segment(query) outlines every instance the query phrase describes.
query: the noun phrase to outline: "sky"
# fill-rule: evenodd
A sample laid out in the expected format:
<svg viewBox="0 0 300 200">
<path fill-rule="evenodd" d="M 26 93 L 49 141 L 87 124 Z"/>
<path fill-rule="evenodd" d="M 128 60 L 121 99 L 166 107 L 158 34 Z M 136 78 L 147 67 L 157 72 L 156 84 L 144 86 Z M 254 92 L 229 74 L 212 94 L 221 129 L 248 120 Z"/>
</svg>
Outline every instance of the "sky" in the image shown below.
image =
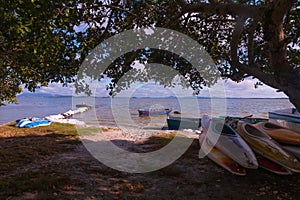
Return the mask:
<svg viewBox="0 0 300 200">
<path fill-rule="evenodd" d="M 276 90 L 266 85 L 260 86 L 258 88 L 254 88 L 254 85 L 257 80 L 255 79 L 247 79 L 239 83 L 234 82 L 230 80 L 223 80 L 218 83 L 221 83 L 220 89 L 224 92 L 224 96 L 228 98 L 287 98 L 287 96 L 281 92 L 276 92 Z M 128 90 L 123 91 L 117 95 L 119 96 L 142 97 L 156 97 L 179 96 L 192 96 L 192 89 L 182 89 L 182 85 L 174 88 L 164 88 L 163 86 L 157 85 L 153 82 L 148 83 L 141 83 L 135 84 Z M 67 95 L 69 96 L 74 94 L 74 87 L 71 85 L 67 87 L 62 87 L 61 84 L 56 84 L 52 83 L 47 87 L 42 87 L 35 92 L 39 94 L 63 95 Z M 108 92 L 106 88 L 107 81 L 103 81 L 96 85 L 96 96 L 102 96 L 100 97 L 108 96 Z M 212 89 L 204 88 L 200 93 L 199 97 L 211 97 Z M 24 91 L 25 93 L 28 91 Z"/>
</svg>

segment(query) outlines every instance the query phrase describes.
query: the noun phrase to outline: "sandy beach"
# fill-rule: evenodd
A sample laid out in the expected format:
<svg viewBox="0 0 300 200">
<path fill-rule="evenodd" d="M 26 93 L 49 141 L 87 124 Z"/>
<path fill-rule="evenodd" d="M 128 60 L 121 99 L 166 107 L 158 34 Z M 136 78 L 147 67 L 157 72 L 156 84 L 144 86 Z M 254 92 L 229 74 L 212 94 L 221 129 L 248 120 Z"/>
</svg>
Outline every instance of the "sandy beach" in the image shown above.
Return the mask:
<svg viewBox="0 0 300 200">
<path fill-rule="evenodd" d="M 48 127 L 39 127 L 34 129 L 20 130 L 8 125 L 0 127 L 2 134 L 0 140 L 0 155 L 2 161 L 0 167 L 0 199 L 7 199 L 298 199 L 300 194 L 300 178 L 299 174 L 280 176 L 261 169 L 253 170 L 247 170 L 247 175 L 243 177 L 233 175 L 216 165 L 207 158 L 199 159 L 198 155 L 200 146 L 196 138 L 186 152 L 180 158 L 170 165 L 162 169 L 153 172 L 136 174 L 117 171 L 104 165 L 93 157 L 86 149 L 78 138 L 73 125 L 62 125 L 55 123 Z M 134 152 L 150 152 L 161 148 L 170 141 L 170 135 L 174 135 L 175 131 L 155 131 L 152 137 L 136 139 L 125 137 L 118 128 L 101 127 L 101 134 L 105 135 L 107 141 L 111 141 L 121 148 Z M 58 130 L 63 130 L 63 134 Z"/>
</svg>

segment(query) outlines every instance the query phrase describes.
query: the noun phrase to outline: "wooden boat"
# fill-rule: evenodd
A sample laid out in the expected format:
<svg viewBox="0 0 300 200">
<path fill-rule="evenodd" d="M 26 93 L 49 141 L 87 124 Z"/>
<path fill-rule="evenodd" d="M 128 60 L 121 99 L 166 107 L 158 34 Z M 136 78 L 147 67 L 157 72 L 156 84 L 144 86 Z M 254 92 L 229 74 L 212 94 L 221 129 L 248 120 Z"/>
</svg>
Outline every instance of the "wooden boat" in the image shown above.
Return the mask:
<svg viewBox="0 0 300 200">
<path fill-rule="evenodd" d="M 76 108 L 89 108 L 89 110 L 92 106 L 82 103 L 83 104 L 78 104 L 77 103 Z"/>
<path fill-rule="evenodd" d="M 284 149 L 289 152 L 293 154 L 299 161 L 300 159 L 300 146 L 286 145 L 282 145 L 283 149 Z"/>
<path fill-rule="evenodd" d="M 280 110 L 269 112 L 269 118 L 272 119 L 276 119 L 283 120 L 296 123 L 300 123 L 300 113 L 294 108 L 291 108 L 287 109 Z"/>
<path fill-rule="evenodd" d="M 216 117 L 219 118 L 224 119 L 226 124 L 227 124 L 233 128 L 236 129 L 237 127 L 237 123 L 240 121 L 244 121 L 249 123 L 254 124 L 262 122 L 266 122 L 269 120 L 266 118 L 258 118 L 254 117 L 251 115 L 242 117 L 232 116 L 220 116 Z"/>
<path fill-rule="evenodd" d="M 269 112 L 269 121 L 294 131 L 296 131 L 300 132 L 300 113 L 294 108 L 288 108 L 290 109 L 285 109 Z"/>
<path fill-rule="evenodd" d="M 270 122 L 281 126 L 294 131 L 299 132 L 300 132 L 300 123 L 292 122 L 280 119 L 276 119 L 270 118 L 269 121 Z"/>
<path fill-rule="evenodd" d="M 201 118 L 191 118 L 172 116 L 168 116 L 167 120 L 168 128 L 169 130 L 173 130 L 188 129 L 198 130 L 201 125 Z"/>
<path fill-rule="evenodd" d="M 207 140 L 205 136 L 205 134 L 200 134 L 199 139 L 199 141 L 201 148 L 204 152 L 208 157 L 210 159 L 214 162 L 228 171 L 233 174 L 242 176 L 246 175 L 246 170 L 245 168 L 241 166 L 229 157 L 227 156 L 221 151 L 215 147 L 212 146 Z"/>
<path fill-rule="evenodd" d="M 279 165 L 264 157 L 260 155 L 256 154 L 256 156 L 259 166 L 260 167 L 268 171 L 272 172 L 276 174 L 283 175 L 289 175 L 293 173 L 289 170 L 280 165 Z"/>
<path fill-rule="evenodd" d="M 267 118 L 263 118 L 253 117 L 253 115 L 249 115 L 247 116 L 242 117 L 234 116 L 219 116 L 216 118 L 224 118 L 226 122 L 233 121 L 233 120 L 237 121 L 239 120 L 244 121 L 249 123 L 254 124 L 267 121 L 269 120 Z"/>
<path fill-rule="evenodd" d="M 242 166 L 246 168 L 254 169 L 258 168 L 258 163 L 255 156 L 253 152 L 246 142 L 237 134 L 235 130 L 225 123 L 224 124 L 224 119 L 220 119 L 216 118 L 211 119 L 206 115 L 204 115 L 201 120 L 201 126 L 203 130 L 207 135 L 207 139 L 226 155 Z"/>
<path fill-rule="evenodd" d="M 261 131 L 267 134 L 273 138 L 275 140 L 280 143 L 296 145 L 300 145 L 300 132 L 296 132 L 285 128 L 276 124 L 268 122 L 264 122 L 256 124 L 255 123 L 255 127 L 259 129 Z"/>
<path fill-rule="evenodd" d="M 168 114 L 173 110 L 170 108 L 163 108 L 161 109 L 140 109 L 138 110 L 139 116 L 147 116 L 162 115 Z"/>
<path fill-rule="evenodd" d="M 251 124 L 244 122 L 239 121 L 237 128 L 238 133 L 245 139 L 250 146 L 256 153 L 261 155 L 278 164 L 291 170 L 292 171 L 296 172 L 300 172 L 300 165 L 299 161 L 295 158 L 295 156 L 288 152 L 283 149 L 279 143 L 278 143 L 265 133 L 261 131 Z"/>
</svg>

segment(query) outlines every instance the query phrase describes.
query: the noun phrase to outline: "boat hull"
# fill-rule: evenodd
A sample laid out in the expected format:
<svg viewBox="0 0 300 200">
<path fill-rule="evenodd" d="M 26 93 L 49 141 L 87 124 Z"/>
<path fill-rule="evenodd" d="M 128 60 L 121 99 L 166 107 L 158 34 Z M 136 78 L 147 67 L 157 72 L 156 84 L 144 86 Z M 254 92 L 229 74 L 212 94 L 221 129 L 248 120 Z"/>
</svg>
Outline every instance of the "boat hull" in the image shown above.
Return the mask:
<svg viewBox="0 0 300 200">
<path fill-rule="evenodd" d="M 299 160 L 300 160 L 300 146 L 283 145 L 282 147 L 286 150 L 291 153 Z"/>
<path fill-rule="evenodd" d="M 290 109 L 276 110 L 278 111 L 269 112 L 269 118 L 272 119 L 276 119 L 283 120 L 295 123 L 300 123 L 300 113 L 294 109 L 292 108 L 288 108 Z"/>
<path fill-rule="evenodd" d="M 212 120 L 207 116 L 203 116 L 201 120 L 201 126 L 203 130 L 207 135 L 208 140 L 213 144 L 226 155 L 242 166 L 246 168 L 253 169 L 258 169 L 258 164 L 254 153 L 248 145 L 231 127 L 224 123 L 224 119 L 223 121 L 219 119 L 215 119 L 211 122 Z M 218 129 L 221 129 L 218 134 Z M 220 125 L 221 127 L 216 127 Z M 213 124 L 210 126 L 211 123 Z"/>
<path fill-rule="evenodd" d="M 139 116 L 150 116 L 161 115 L 165 115 L 169 114 L 172 110 L 168 108 L 164 108 L 166 109 L 140 109 L 138 110 Z"/>
<path fill-rule="evenodd" d="M 260 155 L 256 154 L 256 156 L 259 166 L 260 167 L 266 170 L 276 174 L 283 175 L 289 175 L 293 173 L 289 170 L 280 165 L 277 164 Z"/>
<path fill-rule="evenodd" d="M 275 140 L 280 143 L 296 145 L 300 145 L 300 132 L 296 132 L 285 128 L 276 124 L 275 124 L 268 122 L 263 122 L 253 125 L 256 127 L 261 131 L 267 134 L 273 138 Z"/>
<path fill-rule="evenodd" d="M 15 126 L 19 128 L 32 128 L 42 126 L 47 126 L 51 124 L 51 121 L 38 118 L 28 119 L 30 118 L 23 118 L 25 119 L 17 120 L 17 122 Z"/>
<path fill-rule="evenodd" d="M 284 150 L 281 145 L 274 140 L 269 136 L 266 134 L 262 132 L 254 126 L 250 124 L 243 122 L 239 122 L 237 128 L 238 132 L 255 152 L 260 155 L 294 172 L 300 172 L 300 165 L 299 161 L 295 158 L 295 156 Z"/>
<path fill-rule="evenodd" d="M 215 147 L 211 146 L 207 141 L 205 137 L 205 134 L 200 134 L 199 139 L 199 141 L 201 148 L 207 156 L 210 159 L 218 165 L 222 167 L 228 171 L 233 174 L 242 176 L 246 175 L 246 170 L 245 168 L 241 166 L 229 157 L 227 156 L 221 151 Z"/>
<path fill-rule="evenodd" d="M 269 122 L 280 125 L 281 126 L 289 129 L 295 131 L 299 132 L 300 130 L 300 123 L 297 123 L 284 120 L 278 119 L 271 119 L 270 117 Z"/>
<path fill-rule="evenodd" d="M 199 118 L 189 118 L 177 117 L 169 116 L 167 119 L 168 129 L 170 130 L 174 130 L 189 129 L 198 130 L 201 125 L 201 119 Z"/>
</svg>

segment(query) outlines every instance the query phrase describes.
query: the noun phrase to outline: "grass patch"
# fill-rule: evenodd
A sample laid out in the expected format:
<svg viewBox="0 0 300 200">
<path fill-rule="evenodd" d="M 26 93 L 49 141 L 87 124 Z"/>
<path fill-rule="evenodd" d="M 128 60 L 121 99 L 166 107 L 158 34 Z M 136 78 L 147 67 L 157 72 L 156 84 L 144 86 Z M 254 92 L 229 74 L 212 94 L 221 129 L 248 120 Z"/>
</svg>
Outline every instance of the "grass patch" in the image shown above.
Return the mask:
<svg viewBox="0 0 300 200">
<path fill-rule="evenodd" d="M 54 123 L 48 126 L 37 127 L 33 128 L 18 128 L 13 125 L 16 123 L 11 123 L 11 124 L 0 126 L 0 160 L 5 162 L 0 162 L 0 175 L 13 171 L 20 167 L 23 167 L 32 162 L 39 160 L 47 159 L 47 157 L 72 150 L 79 144 L 81 143 L 78 136 L 76 127 L 70 124 Z"/>
<path fill-rule="evenodd" d="M 146 142 L 145 140 L 145 144 L 155 144 L 159 146 L 164 146 L 168 144 L 176 135 L 176 133 L 172 133 L 174 132 L 167 134 L 166 134 L 155 136 L 150 137 Z"/>
<path fill-rule="evenodd" d="M 0 199 L 7 199 L 11 196 L 23 196 L 23 193 L 33 193 L 35 199 L 55 199 L 53 193 L 57 192 L 66 186 L 72 183 L 71 178 L 66 175 L 60 174 L 56 172 L 46 171 L 39 171 L 37 172 L 28 172 L 19 174 L 15 177 L 4 180 L 0 179 Z"/>
<path fill-rule="evenodd" d="M 89 135 L 100 132 L 104 131 L 104 130 L 103 128 L 93 127 L 88 127 L 84 128 L 78 128 L 77 130 L 79 135 Z"/>
<path fill-rule="evenodd" d="M 73 136 L 77 135 L 77 130 L 75 126 L 75 125 L 70 124 L 56 123 L 54 122 L 50 124 L 52 125 L 47 126 L 43 126 L 31 128 L 19 128 L 15 127 L 15 122 L 6 125 L 0 126 L 0 138 L 15 137 L 25 136 L 42 135 L 52 134 L 67 135 L 71 135 Z"/>
<path fill-rule="evenodd" d="M 151 148 L 148 149 L 148 151 L 155 151 L 162 148 L 163 147 L 169 144 L 174 138 L 176 135 L 180 141 L 181 140 L 186 140 L 186 138 L 185 137 L 177 136 L 177 134 L 176 132 L 171 132 L 171 133 L 156 135 L 149 138 L 148 140 L 144 141 L 142 145 L 146 144 L 147 145 L 151 145 Z"/>
<path fill-rule="evenodd" d="M 24 167 L 32 162 L 45 159 L 50 156 L 57 154 L 66 152 L 74 149 L 77 145 L 81 144 L 78 133 L 83 134 L 90 134 L 98 132 L 103 129 L 95 127 L 80 128 L 76 128 L 76 126 L 71 124 L 55 123 L 51 123 L 51 125 L 32 128 L 21 128 L 15 127 L 15 122 L 6 125 L 0 127 L 0 160 L 5 162 L 0 162 L 0 175 L 13 171 L 20 167 Z"/>
</svg>

